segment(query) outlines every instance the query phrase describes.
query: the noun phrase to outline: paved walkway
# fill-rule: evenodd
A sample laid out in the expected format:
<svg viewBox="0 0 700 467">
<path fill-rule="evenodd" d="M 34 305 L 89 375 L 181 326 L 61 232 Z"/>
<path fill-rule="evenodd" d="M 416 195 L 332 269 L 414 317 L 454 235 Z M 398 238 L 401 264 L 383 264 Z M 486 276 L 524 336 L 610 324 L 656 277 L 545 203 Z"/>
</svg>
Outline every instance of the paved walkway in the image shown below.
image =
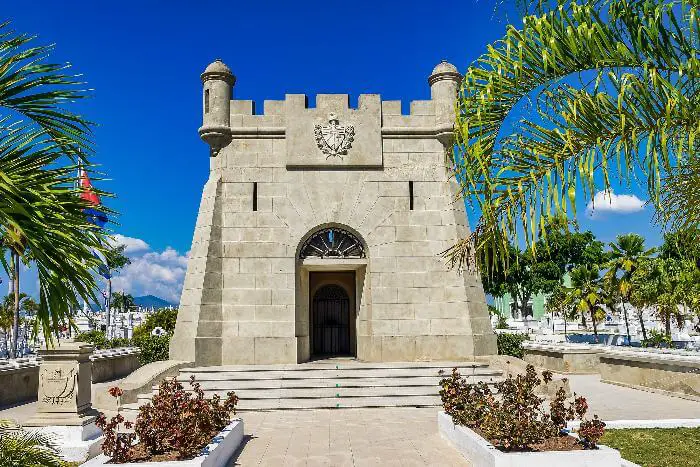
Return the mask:
<svg viewBox="0 0 700 467">
<path fill-rule="evenodd" d="M 437 429 L 437 408 L 384 408 L 380 409 L 355 409 L 255 412 L 241 414 L 245 424 L 246 441 L 243 448 L 230 465 L 256 466 L 470 466 L 459 453 L 441 438 Z"/>
<path fill-rule="evenodd" d="M 421 466 L 469 466 L 456 450 L 439 437 L 436 419 L 438 408 L 384 408 L 379 409 L 304 410 L 240 413 L 245 423 L 244 447 L 233 460 L 231 465 L 254 466 Z M 700 418 L 700 402 L 602 383 L 599 375 L 569 375 L 572 390 L 587 397 L 591 415 L 596 413 L 604 420 L 625 420 L 691 418 Z M 20 423 L 27 420 L 34 412 L 36 403 L 30 403 L 0 410 L 0 419 L 12 419 Z"/>
<path fill-rule="evenodd" d="M 683 419 L 700 418 L 700 402 L 668 396 L 662 394 L 604 383 L 600 382 L 600 375 L 568 375 L 571 390 L 587 398 L 589 406 L 589 415 L 598 414 L 602 420 L 633 420 L 668 419 Z"/>
</svg>

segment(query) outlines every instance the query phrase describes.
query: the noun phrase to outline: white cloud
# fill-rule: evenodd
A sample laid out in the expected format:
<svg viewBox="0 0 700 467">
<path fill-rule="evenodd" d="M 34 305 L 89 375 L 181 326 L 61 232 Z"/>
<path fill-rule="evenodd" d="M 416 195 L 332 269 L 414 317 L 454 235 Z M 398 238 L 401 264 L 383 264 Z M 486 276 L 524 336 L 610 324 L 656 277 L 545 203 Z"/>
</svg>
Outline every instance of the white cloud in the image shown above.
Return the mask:
<svg viewBox="0 0 700 467">
<path fill-rule="evenodd" d="M 644 209 L 644 201 L 640 199 L 634 194 L 622 194 L 618 195 L 613 192 L 598 191 L 595 195 L 593 201 L 588 203 L 587 210 L 590 216 L 594 217 L 598 214 L 607 212 L 621 214 L 631 213 L 640 211 Z"/>
<path fill-rule="evenodd" d="M 112 280 L 112 291 L 124 291 L 134 296 L 154 295 L 173 303 L 178 303 L 179 301 L 187 265 L 187 257 L 178 253 L 174 248 L 167 247 L 161 252 L 151 251 L 147 243 L 140 239 L 115 235 L 120 243 L 127 245 L 126 253 L 132 262 L 121 270 Z"/>
<path fill-rule="evenodd" d="M 126 246 L 125 251 L 127 253 L 133 253 L 138 252 L 145 251 L 150 249 L 149 245 L 141 239 L 130 237 L 125 236 L 120 234 L 114 234 L 113 237 L 115 245 L 122 245 Z"/>
</svg>

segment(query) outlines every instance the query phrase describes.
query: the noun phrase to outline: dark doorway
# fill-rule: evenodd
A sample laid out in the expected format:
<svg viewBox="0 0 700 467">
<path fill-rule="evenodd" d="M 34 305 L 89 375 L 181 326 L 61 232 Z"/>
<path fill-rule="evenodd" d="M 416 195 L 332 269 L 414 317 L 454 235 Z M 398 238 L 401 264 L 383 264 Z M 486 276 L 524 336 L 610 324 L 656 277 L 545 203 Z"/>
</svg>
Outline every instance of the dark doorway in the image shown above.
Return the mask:
<svg viewBox="0 0 700 467">
<path fill-rule="evenodd" d="M 313 354 L 326 356 L 333 355 L 351 355 L 350 330 L 350 300 L 344 288 L 338 285 L 325 285 L 317 290 L 312 301 Z"/>
</svg>

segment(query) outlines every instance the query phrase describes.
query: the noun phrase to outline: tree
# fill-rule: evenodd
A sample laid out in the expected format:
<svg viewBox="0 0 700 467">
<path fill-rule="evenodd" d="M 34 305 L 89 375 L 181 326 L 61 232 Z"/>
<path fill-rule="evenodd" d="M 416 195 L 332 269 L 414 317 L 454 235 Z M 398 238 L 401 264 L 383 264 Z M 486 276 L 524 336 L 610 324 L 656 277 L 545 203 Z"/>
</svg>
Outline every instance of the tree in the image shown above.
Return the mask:
<svg viewBox="0 0 700 467">
<path fill-rule="evenodd" d="M 108 289 L 107 287 L 106 310 L 107 325 L 111 325 L 112 288 L 112 283 L 111 279 L 114 271 L 115 272 L 120 270 L 132 262 L 130 260 L 125 254 L 126 245 L 117 245 L 108 250 L 105 255 L 106 270 L 103 276 L 107 279 Z"/>
<path fill-rule="evenodd" d="M 629 332 L 628 313 L 626 303 L 630 302 L 634 284 L 632 278 L 641 261 L 647 260 L 655 250 L 644 248 L 644 238 L 640 235 L 631 233 L 617 236 L 617 241 L 610 243 L 610 259 L 606 265 L 607 269 L 606 278 L 611 295 L 618 297 L 622 307 L 626 326 L 628 343 L 632 341 Z M 638 308 L 638 316 L 644 339 L 647 339 L 646 331 L 643 319 L 642 310 Z"/>
<path fill-rule="evenodd" d="M 543 222 L 552 215 L 576 215 L 577 201 L 593 201 L 596 192 L 610 192 L 616 181 L 627 183 L 638 174 L 643 174 L 650 201 L 657 207 L 661 220 L 697 226 L 700 219 L 700 195 L 694 203 L 683 202 L 683 193 L 700 193 L 700 92 L 698 3 L 681 1 L 608 0 L 589 2 L 561 1 L 552 9 L 524 17 L 522 26 L 508 26 L 504 38 L 494 43 L 467 70 L 458 95 L 454 165 L 465 199 L 481 215 L 472 235 L 445 252 L 455 265 L 490 256 L 494 264 L 506 265 L 510 242 L 518 244 L 520 235 L 529 246 L 548 235 Z M 528 102 L 534 103 L 531 113 L 518 114 Z"/>
<path fill-rule="evenodd" d="M 524 318 L 527 313 L 527 305 L 533 295 L 550 292 L 558 283 L 560 279 L 559 269 L 553 262 L 538 262 L 530 251 L 523 251 L 512 245 L 508 251 L 509 256 L 508 269 L 489 267 L 488 261 L 482 261 L 482 282 L 485 292 L 493 296 L 502 296 L 508 292 Z"/>
<path fill-rule="evenodd" d="M 90 123 L 66 109 L 63 105 L 88 95 L 76 77 L 66 74 L 68 65 L 46 63 L 45 59 L 51 52 L 51 47 L 31 46 L 32 36 L 15 35 L 5 23 L 0 25 L 0 113 L 0 150 L 0 237 L 11 253 L 9 262 L 4 255 L 0 256 L 2 267 L 14 281 L 15 295 L 19 294 L 18 271 L 19 261 L 33 261 L 39 277 L 39 309 L 36 322 L 41 325 L 49 343 L 53 334 L 70 315 L 70 310 L 78 306 L 79 298 L 95 302 L 96 280 L 93 274 L 101 262 L 92 252 L 105 250 L 104 231 L 92 224 L 84 211 L 95 208 L 106 215 L 112 212 L 95 206 L 80 197 L 80 191 L 77 187 L 77 161 L 89 166 L 88 158 L 92 152 Z M 22 121 L 13 118 L 18 115 Z"/>
<path fill-rule="evenodd" d="M 590 314 L 596 341 L 598 340 L 597 326 L 597 322 L 604 318 L 605 314 L 603 306 L 605 303 L 604 291 L 600 287 L 601 278 L 599 269 L 597 265 L 582 265 L 572 270 L 571 275 L 571 287 L 567 288 L 565 302 L 572 305 L 572 309 L 584 317 L 586 313 Z"/>
<path fill-rule="evenodd" d="M 118 292 L 114 293 L 113 298 L 113 303 L 114 307 L 119 309 L 123 311 L 127 311 L 131 308 L 135 306 L 133 295 L 127 294 L 123 292 Z"/>
<path fill-rule="evenodd" d="M 667 259 L 688 260 L 695 264 L 696 268 L 700 268 L 700 228 L 693 227 L 693 228 L 682 229 L 665 233 L 663 243 L 659 250 L 659 256 Z"/>
<path fill-rule="evenodd" d="M 30 297 L 23 293 L 18 294 L 19 300 L 17 303 L 17 296 L 14 292 L 7 295 L 0 300 L 0 328 L 5 333 L 6 344 L 8 335 L 11 335 L 10 343 L 6 346 L 11 358 L 16 358 L 18 349 L 18 331 L 21 320 L 20 313 L 27 315 L 35 314 L 39 308 L 38 304 Z"/>
<path fill-rule="evenodd" d="M 580 232 L 577 225 L 560 217 L 551 219 L 545 226 L 549 233 L 548 242 L 541 241 L 536 249 L 529 249 L 522 251 L 511 244 L 509 250 L 509 257 L 506 262 L 507 268 L 502 268 L 490 262 L 494 258 L 485 258 L 480 262 L 482 282 L 486 293 L 497 297 L 509 292 L 518 306 L 523 317 L 528 302 L 534 294 L 551 293 L 562 283 L 565 274 L 581 264 L 599 264 L 606 259 L 602 242 L 596 240 L 592 232 Z"/>
<path fill-rule="evenodd" d="M 570 303 L 567 302 L 567 288 L 562 284 L 558 284 L 547 298 L 545 305 L 545 310 L 552 315 L 552 320 L 553 330 L 554 332 L 554 316 L 557 315 L 564 317 L 564 326 L 565 336 L 567 331 L 566 326 L 567 319 L 572 315 L 573 308 Z"/>
<path fill-rule="evenodd" d="M 19 328 L 20 310 L 20 258 L 23 254 L 26 247 L 25 239 L 19 234 L 15 232 L 15 235 L 6 235 L 4 241 L 10 252 L 10 268 L 9 273 L 12 281 L 13 297 L 13 321 L 11 339 L 11 345 L 9 349 L 9 358 L 16 358 L 17 344 Z"/>
<path fill-rule="evenodd" d="M 671 334 L 671 322 L 674 318 L 680 328 L 683 324 L 686 310 L 690 309 L 697 300 L 698 290 L 698 274 L 694 261 L 659 257 L 642 260 L 632 276 L 633 289 L 630 298 L 636 306 L 655 307 L 658 314 L 665 325 L 665 333 L 669 338 Z"/>
<path fill-rule="evenodd" d="M 171 334 L 174 332 L 178 312 L 178 308 L 160 308 L 152 313 L 148 314 L 145 321 L 133 330 L 133 340 L 138 341 L 150 336 L 152 331 L 157 327 L 162 328 L 166 333 Z"/>
</svg>

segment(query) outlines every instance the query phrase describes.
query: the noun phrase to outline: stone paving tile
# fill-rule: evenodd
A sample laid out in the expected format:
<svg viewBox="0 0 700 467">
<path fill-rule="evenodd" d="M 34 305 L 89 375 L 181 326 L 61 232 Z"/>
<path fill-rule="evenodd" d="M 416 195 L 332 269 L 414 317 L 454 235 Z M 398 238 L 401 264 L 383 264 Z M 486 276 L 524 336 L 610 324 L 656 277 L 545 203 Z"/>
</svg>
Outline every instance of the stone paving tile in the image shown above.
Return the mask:
<svg viewBox="0 0 700 467">
<path fill-rule="evenodd" d="M 356 466 L 407 467 L 431 465 L 462 466 L 469 465 L 458 452 L 441 439 L 437 431 L 437 408 L 384 408 L 380 409 L 353 409 L 265 412 L 248 412 L 241 415 L 245 423 L 246 434 L 250 436 L 246 445 L 232 461 L 230 465 L 335 466 Z"/>
<path fill-rule="evenodd" d="M 660 419 L 679 419 L 700 418 L 700 402 L 665 395 L 601 382 L 600 375 L 568 375 L 571 390 L 585 397 L 589 404 L 589 414 L 597 414 L 604 420 L 637 420 Z"/>
</svg>

